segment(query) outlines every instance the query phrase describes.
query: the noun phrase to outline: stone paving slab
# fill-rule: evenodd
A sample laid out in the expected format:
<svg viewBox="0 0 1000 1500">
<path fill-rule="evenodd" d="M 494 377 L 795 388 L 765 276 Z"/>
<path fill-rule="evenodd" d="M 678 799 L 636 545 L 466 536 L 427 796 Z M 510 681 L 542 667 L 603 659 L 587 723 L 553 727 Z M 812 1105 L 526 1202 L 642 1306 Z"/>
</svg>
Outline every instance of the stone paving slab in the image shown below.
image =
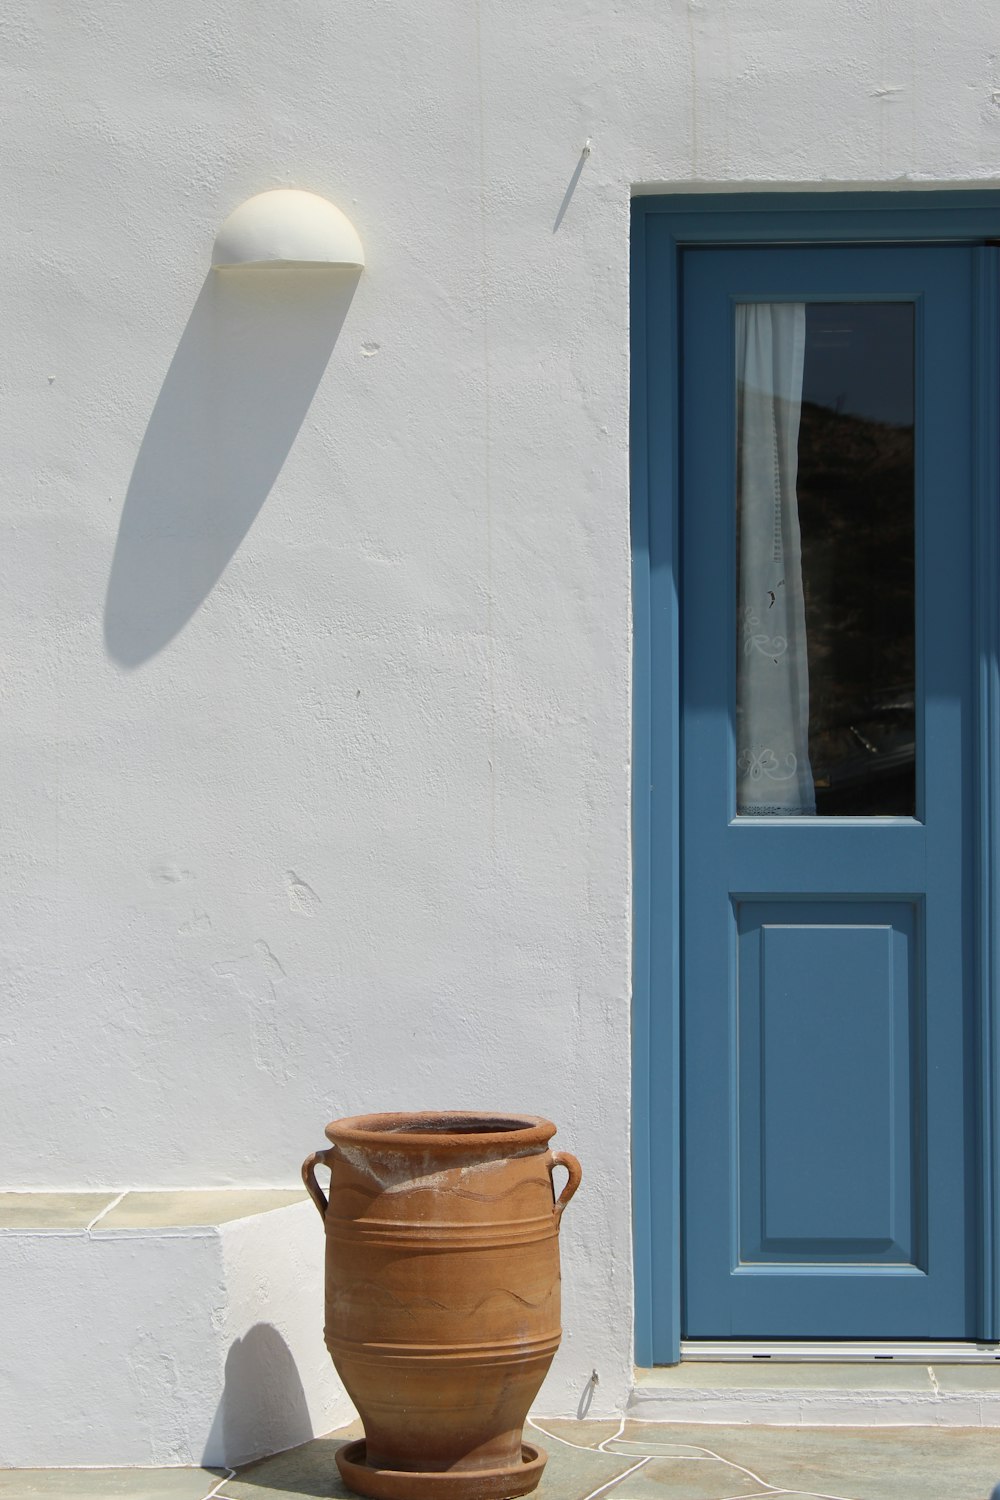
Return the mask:
<svg viewBox="0 0 1000 1500">
<path fill-rule="evenodd" d="M 556 1439 L 574 1445 L 595 1448 L 602 1442 L 614 1438 L 622 1425 L 619 1420 L 599 1420 L 545 1419 L 537 1423 L 529 1422 L 525 1430 L 525 1436 L 531 1441 L 531 1433 L 536 1432 L 543 1444 L 550 1452 Z"/>
<path fill-rule="evenodd" d="M 176 1191 L 162 1190 L 129 1192 L 100 1221 L 96 1232 L 108 1232 L 124 1228 L 147 1228 L 215 1226 L 307 1201 L 307 1194 L 301 1189 L 207 1189 Z"/>
<path fill-rule="evenodd" d="M 820 1428 L 628 1422 L 619 1437 L 617 1422 L 540 1421 L 538 1437 L 550 1460 L 536 1496 L 542 1500 L 680 1500 L 762 1500 L 769 1494 L 785 1500 L 988 1500 L 1000 1476 L 1000 1435 L 988 1429 L 927 1428 Z M 361 1432 L 357 1424 L 245 1468 L 231 1478 L 210 1469 L 110 1469 L 0 1470 L 0 1500 L 209 1500 L 351 1500 L 334 1464 L 337 1447 Z"/>
<path fill-rule="evenodd" d="M 118 1195 L 112 1192 L 47 1193 L 42 1192 L 0 1192 L 0 1229 L 25 1231 L 40 1230 L 84 1230 Z"/>
<path fill-rule="evenodd" d="M 219 1488 L 220 1500 L 353 1500 L 353 1494 L 343 1486 L 336 1468 L 335 1453 L 348 1434 L 341 1432 L 329 1437 L 315 1440 L 289 1452 L 250 1466 Z M 601 1453 L 590 1447 L 569 1447 L 563 1442 L 548 1440 L 540 1434 L 539 1440 L 548 1453 L 549 1459 L 538 1494 L 540 1500 L 581 1500 L 623 1476 L 637 1462 L 632 1457 Z"/>
<path fill-rule="evenodd" d="M 751 1470 L 768 1488 L 809 1496 L 831 1496 L 838 1500 L 987 1500 L 1000 1475 L 1000 1435 L 988 1429 L 905 1427 L 890 1428 L 717 1426 L 697 1424 L 628 1423 L 623 1434 L 628 1454 L 644 1448 L 665 1458 L 676 1444 L 689 1453 L 693 1446 Z M 616 1500 L 631 1500 L 627 1484 L 615 1489 Z M 731 1495 L 754 1494 L 753 1485 L 746 1490 L 732 1489 Z M 661 1487 L 660 1494 L 666 1500 L 671 1490 Z M 649 1488 L 643 1492 L 643 1500 L 653 1493 Z"/>
<path fill-rule="evenodd" d="M 774 1490 L 721 1460 L 705 1458 L 654 1458 L 625 1478 L 608 1493 L 618 1500 L 735 1500 L 756 1500 L 774 1494 Z"/>
<path fill-rule="evenodd" d="M 183 1468 L 157 1469 L 72 1469 L 0 1470 L 0 1497 L 4 1500 L 97 1500 L 204 1500 L 218 1485 L 227 1470 Z"/>
</svg>

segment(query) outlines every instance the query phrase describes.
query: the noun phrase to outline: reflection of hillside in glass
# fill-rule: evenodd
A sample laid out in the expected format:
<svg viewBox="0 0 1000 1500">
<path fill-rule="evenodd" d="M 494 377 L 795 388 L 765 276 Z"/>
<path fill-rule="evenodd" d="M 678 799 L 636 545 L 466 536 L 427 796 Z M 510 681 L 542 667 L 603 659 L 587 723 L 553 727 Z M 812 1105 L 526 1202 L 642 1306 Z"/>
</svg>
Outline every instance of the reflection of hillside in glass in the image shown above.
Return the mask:
<svg viewBox="0 0 1000 1500">
<path fill-rule="evenodd" d="M 823 353 L 807 344 L 807 369 L 799 439 L 798 496 L 809 664 L 810 750 L 818 814 L 914 814 L 915 808 L 914 471 L 913 425 L 881 421 L 845 410 L 810 399 L 809 360 Z M 896 390 L 896 399 L 912 392 L 912 326 L 910 322 Z M 809 308 L 816 334 L 841 332 L 829 327 L 831 308 Z M 850 313 L 855 331 L 861 307 L 837 309 L 842 324 Z M 912 315 L 912 307 L 896 304 L 892 311 Z M 827 327 L 816 327 L 822 314 Z"/>
</svg>

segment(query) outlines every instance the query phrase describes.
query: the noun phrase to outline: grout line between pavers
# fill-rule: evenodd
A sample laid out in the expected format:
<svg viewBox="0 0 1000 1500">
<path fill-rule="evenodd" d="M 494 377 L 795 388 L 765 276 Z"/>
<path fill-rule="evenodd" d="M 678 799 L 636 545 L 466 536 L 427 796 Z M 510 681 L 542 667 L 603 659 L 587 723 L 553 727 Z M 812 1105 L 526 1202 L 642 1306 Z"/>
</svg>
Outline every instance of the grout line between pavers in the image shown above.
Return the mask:
<svg viewBox="0 0 1000 1500">
<path fill-rule="evenodd" d="M 529 1415 L 526 1420 L 527 1424 L 551 1440 L 579 1451 L 590 1452 L 606 1452 L 602 1444 L 595 1446 L 577 1444 L 545 1429 Z M 625 1419 L 621 1418 L 617 1433 L 602 1441 L 605 1443 L 617 1440 L 625 1426 Z"/>
<path fill-rule="evenodd" d="M 614 1434 L 597 1445 L 597 1450 L 604 1452 L 608 1451 L 605 1445 L 610 1442 L 618 1440 L 625 1428 L 626 1424 L 626 1418 L 624 1414 L 620 1418 L 618 1430 Z"/>
<path fill-rule="evenodd" d="M 840 1496 L 830 1495 L 824 1492 L 800 1491 L 801 1494 L 810 1497 L 810 1500 L 855 1500 L 855 1497 Z"/>
<path fill-rule="evenodd" d="M 785 1495 L 792 1493 L 785 1487 L 774 1486 L 753 1471 L 733 1460 L 728 1459 L 713 1450 L 693 1444 L 682 1444 L 678 1443 L 673 1446 L 682 1446 L 691 1448 L 708 1458 L 713 1459 L 747 1476 L 750 1480 L 764 1489 L 768 1495 Z M 800 1494 L 811 1496 L 811 1500 L 852 1500 L 852 1497 L 830 1495 L 818 1492 L 808 1492 L 799 1490 Z M 652 1454 L 648 1457 L 659 1457 L 664 1455 Z M 641 1446 L 636 1442 L 635 1447 Z M 591 1500 L 590 1496 L 585 1500 Z"/>
<path fill-rule="evenodd" d="M 613 1489 L 651 1461 L 651 1457 L 647 1456 L 620 1475 L 602 1485 L 583 1498 L 583 1500 L 593 1500 Z"/>
<path fill-rule="evenodd" d="M 854 1500 L 854 1497 L 832 1495 L 822 1492 L 797 1490 L 793 1492 L 784 1487 L 775 1487 L 747 1468 L 711 1450 L 694 1444 L 677 1444 L 673 1446 L 695 1448 L 705 1459 L 713 1459 L 745 1475 L 765 1491 L 726 1498 L 726 1500 L 762 1500 L 798 1493 L 811 1500 Z M 680 1455 L 666 1455 L 650 1452 L 622 1473 L 584 1496 L 581 1500 L 595 1500 L 613 1490 L 656 1458 L 671 1457 L 697 1462 L 696 1454 Z M 622 1417 L 617 1431 L 595 1447 L 577 1444 L 550 1432 L 529 1416 L 526 1423 L 548 1439 L 579 1451 L 594 1453 L 599 1451 L 609 1456 L 616 1456 L 605 1448 L 604 1444 L 618 1440 L 626 1424 L 626 1419 Z M 202 1500 L 236 1500 L 224 1494 L 223 1487 L 236 1477 L 236 1471 L 232 1470 L 205 1495 Z"/>
<path fill-rule="evenodd" d="M 226 1484 L 236 1476 L 237 1470 L 228 1470 L 224 1478 L 219 1480 L 202 1500 L 224 1500 L 221 1494 L 222 1486 Z"/>
<path fill-rule="evenodd" d="M 650 1462 L 652 1455 L 646 1455 L 621 1474 L 603 1484 L 582 1499 L 593 1500 L 609 1491 Z M 595 1447 L 576 1444 L 553 1433 L 542 1427 L 529 1415 L 526 1423 L 551 1440 L 580 1451 L 595 1453 L 600 1451 L 612 1456 L 601 1444 Z M 624 1415 L 620 1420 L 617 1432 L 602 1442 L 608 1442 L 616 1440 L 624 1429 L 625 1421 Z"/>
<path fill-rule="evenodd" d="M 617 1449 L 612 1451 L 623 1457 L 645 1457 L 654 1458 L 661 1462 L 673 1462 L 682 1463 L 703 1462 L 707 1463 L 715 1461 L 711 1456 L 705 1454 L 668 1452 L 658 1448 L 654 1453 L 643 1453 L 640 1447 L 638 1452 L 627 1453 Z M 637 1449 L 640 1445 L 634 1445 Z"/>
<path fill-rule="evenodd" d="M 792 1493 L 786 1489 L 773 1486 L 749 1469 L 713 1451 L 698 1445 L 678 1442 L 674 1444 L 656 1444 L 657 1449 L 669 1447 L 684 1447 L 695 1451 L 684 1454 L 671 1454 L 658 1451 L 645 1454 L 637 1464 L 584 1498 L 590 1500 L 616 1486 L 654 1458 L 693 1461 L 713 1460 L 732 1468 L 763 1488 L 767 1495 L 777 1496 Z M 601 1451 L 613 1457 L 616 1450 L 606 1449 L 605 1444 L 618 1441 L 627 1423 L 624 1415 L 620 1420 L 617 1432 L 605 1439 L 596 1447 L 577 1444 L 550 1432 L 529 1416 L 527 1423 L 548 1438 L 580 1451 L 591 1452 Z M 849 1497 L 813 1496 L 813 1500 L 848 1500 Z M 632 1446 L 642 1451 L 640 1442 L 633 1442 Z M 732 1497 L 732 1500 L 744 1500 L 744 1497 Z M 751 1496 L 745 1500 L 756 1500 Z"/>
<path fill-rule="evenodd" d="M 769 1500 L 769 1496 L 779 1496 L 792 1494 L 796 1493 L 785 1489 L 778 1490 L 770 1489 L 762 1497 L 762 1492 L 758 1490 L 752 1493 L 747 1493 L 737 1496 L 723 1497 L 723 1500 Z M 805 1496 L 807 1492 L 798 1491 L 799 1495 Z"/>
<path fill-rule="evenodd" d="M 679 1461 L 699 1461 L 714 1460 L 745 1475 L 753 1482 L 764 1489 L 768 1495 L 779 1496 L 791 1493 L 787 1489 L 773 1486 L 745 1467 L 699 1445 L 677 1443 L 672 1445 L 662 1444 L 657 1447 L 675 1446 L 695 1449 L 694 1453 L 682 1454 L 647 1453 L 634 1465 L 616 1478 L 601 1486 L 582 1500 L 592 1500 L 614 1488 L 655 1458 L 673 1458 Z M 613 1457 L 615 1450 L 606 1449 L 605 1444 L 619 1440 L 626 1424 L 625 1416 L 621 1418 L 616 1433 L 605 1439 L 595 1447 L 576 1444 L 550 1432 L 529 1416 L 527 1423 L 548 1438 L 580 1451 L 591 1452 L 603 1452 Z M 761 1500 L 759 1490 L 757 1496 L 731 1497 L 731 1500 Z M 847 1497 L 824 1497 L 813 1500 L 847 1500 Z M 637 1442 L 632 1445 L 641 1450 L 641 1444 Z"/>
<path fill-rule="evenodd" d="M 793 1493 L 786 1488 L 774 1486 L 746 1467 L 715 1452 L 706 1448 L 701 1448 L 701 1452 L 744 1474 L 757 1484 L 763 1486 L 769 1495 L 779 1495 Z M 797 1492 L 810 1498 L 810 1500 L 855 1500 L 855 1497 L 829 1495 L 825 1492 L 799 1491 Z M 689 1445 L 695 1447 L 699 1445 Z"/>
<path fill-rule="evenodd" d="M 744 1475 L 771 1494 L 789 1493 L 786 1488 L 774 1486 L 753 1471 L 733 1460 L 728 1459 L 713 1450 L 695 1444 L 675 1445 L 686 1446 L 693 1448 L 710 1458 L 714 1459 Z M 826 1500 L 838 1500 L 838 1497 L 826 1497 Z"/>
<path fill-rule="evenodd" d="M 100 1221 L 101 1219 L 118 1205 L 126 1195 L 127 1189 L 121 1192 L 98 1213 L 86 1226 L 85 1232 L 89 1234 Z"/>
</svg>

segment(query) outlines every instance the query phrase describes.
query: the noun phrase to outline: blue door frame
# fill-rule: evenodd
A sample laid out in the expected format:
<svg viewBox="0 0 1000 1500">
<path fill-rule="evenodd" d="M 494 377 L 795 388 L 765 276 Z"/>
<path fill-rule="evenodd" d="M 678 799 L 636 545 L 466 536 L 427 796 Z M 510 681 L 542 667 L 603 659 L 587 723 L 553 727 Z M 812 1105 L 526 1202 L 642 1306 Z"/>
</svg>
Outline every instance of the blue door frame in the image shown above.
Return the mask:
<svg viewBox="0 0 1000 1500">
<path fill-rule="evenodd" d="M 1000 651 L 1000 245 L 1000 192 L 752 194 L 645 197 L 634 199 L 632 225 L 632 509 L 634 646 L 633 859 L 634 863 L 633 1130 L 634 1259 L 637 1291 L 635 1355 L 638 1365 L 671 1363 L 679 1359 L 681 1314 L 679 825 L 680 763 L 679 553 L 678 546 L 679 452 L 678 337 L 681 251 L 694 246 L 891 244 L 957 242 L 975 246 L 976 331 L 973 429 L 975 598 L 971 601 L 975 663 L 976 971 L 975 975 L 978 1042 L 978 1271 L 981 1339 L 1000 1340 L 1000 1152 L 996 1144 L 1000 1107 Z"/>
</svg>

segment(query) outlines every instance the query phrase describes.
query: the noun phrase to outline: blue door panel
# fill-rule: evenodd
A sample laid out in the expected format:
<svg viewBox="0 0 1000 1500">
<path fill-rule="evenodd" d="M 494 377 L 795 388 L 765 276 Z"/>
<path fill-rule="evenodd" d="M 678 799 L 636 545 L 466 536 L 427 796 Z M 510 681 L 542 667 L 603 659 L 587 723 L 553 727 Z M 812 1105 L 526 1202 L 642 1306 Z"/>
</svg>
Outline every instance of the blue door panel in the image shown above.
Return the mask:
<svg viewBox="0 0 1000 1500">
<path fill-rule="evenodd" d="M 681 784 L 683 1334 L 688 1338 L 974 1338 L 976 1334 L 972 887 L 972 662 L 971 577 L 972 249 L 947 246 L 690 250 L 682 265 Z M 734 303 L 779 300 L 912 302 L 916 328 L 916 809 L 909 817 L 737 817 L 734 727 L 736 624 Z"/>
<path fill-rule="evenodd" d="M 914 950 L 916 924 L 913 904 L 876 902 L 828 904 L 751 902 L 737 904 L 737 1000 L 739 1152 L 738 1169 L 739 1263 L 806 1265 L 842 1262 L 919 1264 L 917 1225 L 924 1198 L 921 1100 L 923 1096 L 921 1005 Z"/>
</svg>

